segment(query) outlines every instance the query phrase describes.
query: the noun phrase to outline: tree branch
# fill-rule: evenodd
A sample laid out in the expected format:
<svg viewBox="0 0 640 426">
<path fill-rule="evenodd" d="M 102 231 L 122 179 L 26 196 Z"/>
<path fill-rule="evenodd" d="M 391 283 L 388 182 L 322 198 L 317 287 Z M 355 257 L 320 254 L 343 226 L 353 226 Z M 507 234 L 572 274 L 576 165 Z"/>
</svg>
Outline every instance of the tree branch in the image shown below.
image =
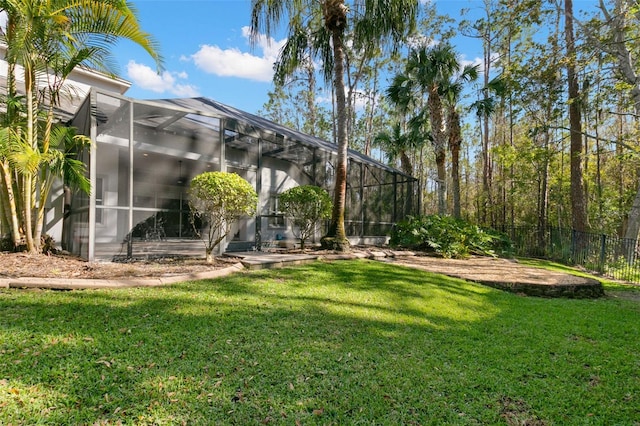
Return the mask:
<svg viewBox="0 0 640 426">
<path fill-rule="evenodd" d="M 603 137 L 597 137 L 586 132 L 582 130 L 581 135 L 582 135 L 592 139 L 597 140 L 604 142 L 618 145 L 631 151 L 636 153 L 640 153 L 640 149 L 638 147 L 634 147 L 622 141 L 602 138 Z M 568 127 L 560 126 L 548 126 L 549 129 L 572 131 Z"/>
</svg>

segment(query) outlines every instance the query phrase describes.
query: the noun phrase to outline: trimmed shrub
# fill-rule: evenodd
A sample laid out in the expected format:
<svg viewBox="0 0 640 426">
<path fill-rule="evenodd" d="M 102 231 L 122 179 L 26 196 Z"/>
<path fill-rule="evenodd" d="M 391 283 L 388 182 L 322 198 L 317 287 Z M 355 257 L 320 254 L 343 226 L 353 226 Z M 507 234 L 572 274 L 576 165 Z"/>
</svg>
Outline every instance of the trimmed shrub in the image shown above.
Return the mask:
<svg viewBox="0 0 640 426">
<path fill-rule="evenodd" d="M 304 249 L 305 241 L 312 236 L 321 220 L 329 218 L 331 214 L 332 206 L 332 201 L 327 191 L 319 187 L 311 185 L 303 185 L 288 189 L 279 196 L 280 205 L 282 210 L 287 217 L 291 219 L 294 226 L 293 231 L 294 235 L 301 240 L 301 249 Z"/>
<path fill-rule="evenodd" d="M 206 172 L 194 177 L 191 181 L 188 193 L 192 224 L 197 235 L 204 240 L 207 261 L 212 261 L 212 253 L 214 248 L 230 233 L 232 223 L 242 217 L 254 215 L 256 211 L 258 198 L 255 190 L 247 181 L 235 173 L 217 172 Z M 196 226 L 195 223 L 203 223 L 203 227 Z"/>
</svg>

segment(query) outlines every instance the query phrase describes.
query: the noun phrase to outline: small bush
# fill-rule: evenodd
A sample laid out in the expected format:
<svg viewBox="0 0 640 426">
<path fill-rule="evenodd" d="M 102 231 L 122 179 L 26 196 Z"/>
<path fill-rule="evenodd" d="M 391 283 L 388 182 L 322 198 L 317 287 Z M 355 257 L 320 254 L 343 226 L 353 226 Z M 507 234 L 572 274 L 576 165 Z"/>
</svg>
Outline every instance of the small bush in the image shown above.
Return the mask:
<svg viewBox="0 0 640 426">
<path fill-rule="evenodd" d="M 509 254 L 511 250 L 511 243 L 508 238 L 492 230 L 483 229 L 474 224 L 449 216 L 430 215 L 419 217 L 411 217 L 407 220 L 398 223 L 392 233 L 389 245 L 435 253 L 446 258 L 463 258 L 473 254 L 495 256 Z"/>
<path fill-rule="evenodd" d="M 304 250 L 305 242 L 308 238 L 312 237 L 315 232 L 318 225 L 322 220 L 330 217 L 332 208 L 332 201 L 327 191 L 319 187 L 311 185 L 304 185 L 291 188 L 281 194 L 279 198 L 282 208 L 286 215 L 292 220 L 294 227 L 293 231 L 294 235 L 300 239 L 302 249 Z"/>
<path fill-rule="evenodd" d="M 256 210 L 258 198 L 256 192 L 250 183 L 235 173 L 217 172 L 206 172 L 196 176 L 191 180 L 188 192 L 191 212 L 191 219 L 194 230 L 204 241 L 207 261 L 213 261 L 212 254 L 214 248 L 229 234 L 233 222 L 244 216 L 254 215 Z M 205 224 L 205 230 L 200 229 L 197 224 Z"/>
</svg>

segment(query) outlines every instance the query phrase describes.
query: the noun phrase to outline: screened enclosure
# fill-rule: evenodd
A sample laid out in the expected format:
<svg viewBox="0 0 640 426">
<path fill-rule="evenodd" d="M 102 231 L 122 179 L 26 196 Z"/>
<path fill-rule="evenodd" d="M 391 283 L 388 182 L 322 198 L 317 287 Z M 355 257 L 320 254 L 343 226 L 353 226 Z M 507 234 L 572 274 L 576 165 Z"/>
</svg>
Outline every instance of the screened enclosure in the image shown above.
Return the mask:
<svg viewBox="0 0 640 426">
<path fill-rule="evenodd" d="M 332 195 L 337 154 L 335 144 L 286 128 L 262 118 L 204 98 L 139 101 L 94 89 L 79 110 L 71 124 L 94 141 L 91 149 L 80 154 L 87 167 L 93 190 L 90 196 L 66 187 L 62 246 L 67 250 L 88 259 L 111 259 L 173 254 L 204 255 L 204 246 L 194 230 L 206 224 L 192 223 L 187 196 L 189 181 L 198 174 L 207 171 L 224 171 L 237 173 L 253 185 L 259 196 L 257 215 L 239 220 L 220 249 L 226 251 L 260 250 L 274 245 L 293 244 L 295 237 L 278 204 L 278 195 L 291 187 L 307 184 L 322 186 Z M 354 151 L 349 151 L 347 199 L 345 220 L 347 233 L 352 243 L 384 242 L 394 223 L 416 210 L 417 183 L 415 179 Z M 319 228 L 315 240 L 325 231 Z"/>
</svg>

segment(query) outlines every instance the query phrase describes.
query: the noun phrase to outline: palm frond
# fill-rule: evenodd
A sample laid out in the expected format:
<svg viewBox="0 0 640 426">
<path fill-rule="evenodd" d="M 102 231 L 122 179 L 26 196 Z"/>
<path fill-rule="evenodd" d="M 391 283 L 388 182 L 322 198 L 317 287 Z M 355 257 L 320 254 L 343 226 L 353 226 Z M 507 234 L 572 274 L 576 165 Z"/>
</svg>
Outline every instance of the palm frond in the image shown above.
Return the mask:
<svg viewBox="0 0 640 426">
<path fill-rule="evenodd" d="M 150 34 L 143 31 L 137 18 L 136 10 L 129 2 L 119 1 L 75 0 L 66 11 L 65 15 L 69 17 L 69 30 L 70 40 L 74 40 L 78 37 L 82 37 L 82 44 L 87 47 L 96 47 L 100 48 L 111 47 L 117 39 L 126 39 L 142 47 L 155 61 L 160 72 L 162 68 L 163 59 L 159 51 L 159 44 Z"/>
<path fill-rule="evenodd" d="M 397 50 L 406 36 L 414 31 L 419 5 L 418 0 L 367 0 L 353 3 L 351 13 L 354 23 L 353 29 L 354 47 L 361 48 L 370 44 L 372 40 L 388 41 L 384 45 L 393 51 Z"/>
<path fill-rule="evenodd" d="M 33 147 L 29 142 L 23 138 L 11 138 L 9 144 L 6 157 L 13 168 L 21 175 L 32 175 L 37 172 L 42 162 L 42 154 L 38 149 Z"/>
<path fill-rule="evenodd" d="M 81 191 L 87 194 L 91 194 L 91 184 L 87 176 L 87 171 L 85 163 L 78 159 L 66 157 L 65 161 L 66 165 L 63 176 L 64 182 L 70 187 Z"/>
<path fill-rule="evenodd" d="M 303 28 L 296 26 L 290 30 L 289 36 L 285 44 L 279 52 L 278 59 L 274 65 L 274 81 L 280 85 L 284 84 L 287 78 L 294 74 L 297 69 L 308 55 L 310 41 L 308 32 Z"/>
</svg>

